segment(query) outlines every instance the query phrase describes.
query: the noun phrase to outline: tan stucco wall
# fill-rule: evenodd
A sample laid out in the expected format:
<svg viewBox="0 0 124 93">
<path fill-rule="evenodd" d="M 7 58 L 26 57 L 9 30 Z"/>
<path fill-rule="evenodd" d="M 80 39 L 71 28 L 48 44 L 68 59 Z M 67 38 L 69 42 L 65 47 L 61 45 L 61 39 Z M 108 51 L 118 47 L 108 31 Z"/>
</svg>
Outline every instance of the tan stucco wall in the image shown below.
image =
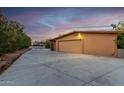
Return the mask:
<svg viewBox="0 0 124 93">
<path fill-rule="evenodd" d="M 117 49 L 115 41 L 117 38 L 117 34 L 109 34 L 105 33 L 107 34 L 101 33 L 81 33 L 81 34 L 83 37 L 83 39 L 80 39 L 76 36 L 78 36 L 78 33 L 74 33 L 74 34 L 69 35 L 56 40 L 56 51 L 62 51 L 60 50 L 62 49 L 64 49 L 65 52 L 70 52 L 70 54 L 73 50 L 75 54 L 76 53 L 92 54 L 96 55 L 111 56 L 116 56 L 117 54 Z M 73 41 L 78 40 L 78 42 L 75 42 Z M 61 44 L 59 43 L 62 42 Z M 58 49 L 60 48 L 61 48 L 61 49 Z"/>
<path fill-rule="evenodd" d="M 75 33 L 70 35 L 69 35 L 62 38 L 56 40 L 56 51 L 59 51 L 59 42 L 69 40 L 79 40 L 77 37 L 77 33 Z M 72 47 L 72 46 L 73 45 L 69 46 Z M 74 45 L 75 45 L 75 44 L 74 43 Z M 65 46 L 65 45 L 64 44 L 64 46 Z"/>
<path fill-rule="evenodd" d="M 74 34 L 69 35 L 59 39 L 57 39 L 58 41 L 61 40 L 69 40 L 76 39 L 77 41 L 78 37 L 78 33 L 74 33 Z"/>
<path fill-rule="evenodd" d="M 56 41 L 51 41 L 51 46 L 50 46 L 52 51 L 56 51 Z"/>
</svg>

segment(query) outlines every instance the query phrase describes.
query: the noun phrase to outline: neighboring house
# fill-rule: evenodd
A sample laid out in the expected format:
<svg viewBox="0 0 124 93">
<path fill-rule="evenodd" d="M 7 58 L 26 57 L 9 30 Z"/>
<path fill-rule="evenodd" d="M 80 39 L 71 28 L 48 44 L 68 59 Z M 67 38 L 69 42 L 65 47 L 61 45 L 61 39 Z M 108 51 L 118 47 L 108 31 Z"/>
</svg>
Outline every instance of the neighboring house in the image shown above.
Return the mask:
<svg viewBox="0 0 124 93">
<path fill-rule="evenodd" d="M 106 31 L 102 30 L 100 31 L 76 31 L 68 33 L 64 35 L 62 35 L 53 39 L 51 39 L 51 50 L 56 51 L 71 53 L 75 53 L 88 54 L 98 55 L 107 56 L 112 56 L 116 57 L 117 55 L 117 43 L 116 45 L 117 36 L 118 32 L 116 31 Z M 120 32 L 120 33 L 124 33 L 124 32 Z"/>
</svg>

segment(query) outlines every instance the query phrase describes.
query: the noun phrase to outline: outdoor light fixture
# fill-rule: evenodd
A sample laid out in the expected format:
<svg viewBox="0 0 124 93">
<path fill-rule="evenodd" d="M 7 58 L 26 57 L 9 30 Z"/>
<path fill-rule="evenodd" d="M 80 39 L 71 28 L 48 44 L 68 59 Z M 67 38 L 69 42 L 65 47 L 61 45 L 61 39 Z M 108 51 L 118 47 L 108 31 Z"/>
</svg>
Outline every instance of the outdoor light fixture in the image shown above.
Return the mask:
<svg viewBox="0 0 124 93">
<path fill-rule="evenodd" d="M 84 37 L 85 36 L 81 35 L 81 33 L 78 33 L 77 38 L 80 39 L 84 39 Z"/>
</svg>

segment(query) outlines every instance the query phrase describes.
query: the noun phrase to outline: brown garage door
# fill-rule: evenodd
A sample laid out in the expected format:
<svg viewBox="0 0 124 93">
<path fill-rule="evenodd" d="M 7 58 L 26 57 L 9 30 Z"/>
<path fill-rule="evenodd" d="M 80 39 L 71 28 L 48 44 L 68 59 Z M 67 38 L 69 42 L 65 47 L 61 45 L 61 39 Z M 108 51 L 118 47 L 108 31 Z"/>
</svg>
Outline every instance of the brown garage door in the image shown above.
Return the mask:
<svg viewBox="0 0 124 93">
<path fill-rule="evenodd" d="M 62 41 L 59 41 L 58 48 L 60 49 L 58 50 L 62 52 L 75 53 L 82 53 L 82 47 L 81 40 L 66 40 Z"/>
<path fill-rule="evenodd" d="M 115 35 L 103 34 L 105 35 L 99 34 L 88 34 L 87 37 L 84 42 L 84 53 L 87 54 L 104 55 L 102 56 L 114 56 L 116 53 L 116 49 L 115 51 L 116 47 L 114 39 L 115 41 Z"/>
</svg>

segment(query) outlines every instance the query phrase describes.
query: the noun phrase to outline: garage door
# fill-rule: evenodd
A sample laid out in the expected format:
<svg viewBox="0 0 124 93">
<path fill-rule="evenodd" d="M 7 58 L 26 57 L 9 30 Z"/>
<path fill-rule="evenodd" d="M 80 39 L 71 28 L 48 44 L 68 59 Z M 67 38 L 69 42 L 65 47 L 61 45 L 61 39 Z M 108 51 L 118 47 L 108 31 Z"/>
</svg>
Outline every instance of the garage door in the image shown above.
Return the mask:
<svg viewBox="0 0 124 93">
<path fill-rule="evenodd" d="M 84 42 L 84 53 L 87 54 L 92 54 L 106 56 L 114 56 L 116 52 L 115 49 L 115 41 L 114 43 L 115 36 L 111 35 L 99 35 L 101 34 L 95 35 L 89 35 L 91 34 L 87 35 L 87 37 Z"/>
<path fill-rule="evenodd" d="M 81 40 L 66 40 L 68 41 L 64 40 L 66 41 L 59 41 L 58 47 L 60 52 L 64 52 L 73 53 L 82 53 L 82 49 Z"/>
</svg>

